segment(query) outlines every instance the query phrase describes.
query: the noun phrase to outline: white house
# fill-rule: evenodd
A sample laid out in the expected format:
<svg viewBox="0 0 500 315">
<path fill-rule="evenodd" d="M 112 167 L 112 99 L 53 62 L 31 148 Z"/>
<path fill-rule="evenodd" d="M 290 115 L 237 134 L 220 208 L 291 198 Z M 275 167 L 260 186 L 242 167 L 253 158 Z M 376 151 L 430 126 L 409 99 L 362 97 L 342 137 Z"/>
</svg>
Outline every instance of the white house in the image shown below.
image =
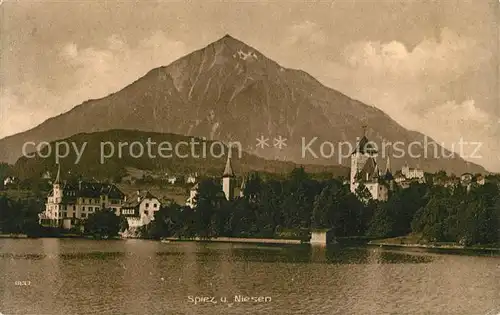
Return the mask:
<svg viewBox="0 0 500 315">
<path fill-rule="evenodd" d="M 175 184 L 177 180 L 177 177 L 175 176 L 169 176 L 167 179 L 168 183 L 171 184 Z"/>
<path fill-rule="evenodd" d="M 198 192 L 199 185 L 197 182 L 190 190 L 190 194 L 185 204 L 191 208 L 195 208 L 196 204 L 196 199 Z"/>
<path fill-rule="evenodd" d="M 14 177 L 8 176 L 10 177 L 7 177 L 5 178 L 3 183 L 5 187 L 6 186 L 10 184 L 14 184 L 16 180 L 16 178 Z"/>
<path fill-rule="evenodd" d="M 161 209 L 161 203 L 159 199 L 151 194 L 149 191 L 137 191 L 136 195 L 127 198 L 127 200 L 122 207 L 121 211 L 121 215 L 126 216 L 129 228 L 136 228 L 148 224 L 154 220 L 154 214 Z"/>
</svg>

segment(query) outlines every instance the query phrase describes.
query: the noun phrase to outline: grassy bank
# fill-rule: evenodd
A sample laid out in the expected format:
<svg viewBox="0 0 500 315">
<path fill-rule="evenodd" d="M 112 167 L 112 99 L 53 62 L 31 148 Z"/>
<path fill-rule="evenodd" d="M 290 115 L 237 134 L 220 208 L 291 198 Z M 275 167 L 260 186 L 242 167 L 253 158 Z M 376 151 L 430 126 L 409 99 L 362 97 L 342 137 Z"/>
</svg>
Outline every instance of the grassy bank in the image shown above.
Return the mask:
<svg viewBox="0 0 500 315">
<path fill-rule="evenodd" d="M 480 244 L 469 246 L 464 246 L 456 243 L 450 242 L 431 242 L 424 239 L 419 235 L 410 234 L 410 235 L 391 238 L 372 240 L 367 243 L 370 245 L 388 246 L 405 247 L 423 248 L 444 249 L 453 249 L 476 250 L 481 250 L 496 251 L 500 252 L 500 243 L 488 244 Z"/>
</svg>

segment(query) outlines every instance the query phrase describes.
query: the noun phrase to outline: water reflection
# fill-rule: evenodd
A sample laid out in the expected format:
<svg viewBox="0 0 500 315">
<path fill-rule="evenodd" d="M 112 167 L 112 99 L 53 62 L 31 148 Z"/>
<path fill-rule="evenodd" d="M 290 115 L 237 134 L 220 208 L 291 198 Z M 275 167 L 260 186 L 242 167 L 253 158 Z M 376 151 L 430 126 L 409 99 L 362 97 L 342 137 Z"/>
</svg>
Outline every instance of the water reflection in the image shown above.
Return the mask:
<svg viewBox="0 0 500 315">
<path fill-rule="evenodd" d="M 289 314 L 291 310 L 305 314 L 441 314 L 444 304 L 451 314 L 482 314 L 498 306 L 498 259 L 484 257 L 442 255 L 420 251 L 392 250 L 376 247 L 352 247 L 330 246 L 326 247 L 237 244 L 177 242 L 167 244 L 158 242 L 141 240 L 109 241 L 39 239 L 35 240 L 0 240 L 0 271 L 7 276 L 0 283 L 0 306 L 5 314 L 13 314 L 189 314 Z M 229 303 L 194 305 L 188 301 L 188 296 L 204 296 L 227 297 Z M 273 298 L 271 303 L 249 304 L 233 303 L 234 295 L 267 296 Z M 14 280 L 32 280 L 30 287 L 15 287 Z"/>
</svg>

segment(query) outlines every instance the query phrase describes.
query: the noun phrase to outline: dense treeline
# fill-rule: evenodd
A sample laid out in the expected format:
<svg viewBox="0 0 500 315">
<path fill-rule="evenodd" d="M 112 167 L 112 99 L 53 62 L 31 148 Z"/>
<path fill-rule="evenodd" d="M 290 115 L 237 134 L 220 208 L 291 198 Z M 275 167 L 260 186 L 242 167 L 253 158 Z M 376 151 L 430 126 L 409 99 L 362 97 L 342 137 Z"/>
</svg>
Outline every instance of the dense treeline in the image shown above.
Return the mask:
<svg viewBox="0 0 500 315">
<path fill-rule="evenodd" d="M 197 206 L 193 209 L 175 204 L 167 205 L 155 214 L 155 220 L 143 230 L 146 236 L 156 238 L 171 236 L 182 237 L 246 236 L 263 237 L 287 237 L 306 238 L 303 232 L 312 229 L 332 229 L 337 237 L 358 236 L 366 236 L 376 238 L 394 237 L 413 233 L 421 235 L 422 241 L 431 242 L 456 242 L 464 245 L 497 243 L 499 238 L 500 192 L 498 185 L 491 184 L 475 187 L 468 194 L 466 188 L 461 186 L 450 188 L 415 183 L 406 189 L 396 189 L 387 202 L 378 202 L 374 201 L 362 202 L 350 191 L 348 186 L 336 180 L 320 181 L 312 180 L 301 168 L 293 170 L 286 180 L 278 181 L 262 181 L 257 173 L 250 177 L 244 192 L 244 197 L 231 201 L 226 201 L 217 181 L 209 179 L 201 182 L 197 199 Z"/>
<path fill-rule="evenodd" d="M 163 206 L 155 215 L 155 220 L 140 231 L 144 237 L 157 238 L 172 236 L 185 238 L 194 237 L 208 238 L 218 236 L 249 237 L 275 237 L 307 239 L 310 229 L 332 229 L 336 237 L 367 236 L 373 238 L 383 238 L 401 236 L 410 234 L 419 235 L 423 242 L 451 242 L 465 245 L 498 243 L 500 223 L 500 186 L 495 183 L 474 186 L 469 190 L 463 186 L 446 187 L 415 183 L 406 189 L 397 188 L 386 202 L 369 201 L 363 202 L 349 191 L 349 186 L 336 179 L 320 180 L 313 179 L 303 168 L 296 168 L 284 179 L 262 179 L 258 172 L 249 177 L 242 197 L 231 201 L 226 200 L 218 179 L 206 179 L 200 182 L 195 209 L 173 203 Z M 23 233 L 35 235 L 38 229 L 37 215 L 43 208 L 43 204 L 34 200 L 14 201 L 0 195 L 0 233 Z M 115 217 L 112 212 L 101 211 L 88 219 L 85 225 L 86 234 L 113 236 L 127 228 L 125 219 Z"/>
<path fill-rule="evenodd" d="M 4 196 L 0 196 L 0 233 L 5 234 L 26 234 L 32 236 L 37 236 L 41 233 L 41 228 L 38 222 L 38 214 L 43 208 L 43 204 L 35 199 L 17 200 L 12 200 Z"/>
</svg>

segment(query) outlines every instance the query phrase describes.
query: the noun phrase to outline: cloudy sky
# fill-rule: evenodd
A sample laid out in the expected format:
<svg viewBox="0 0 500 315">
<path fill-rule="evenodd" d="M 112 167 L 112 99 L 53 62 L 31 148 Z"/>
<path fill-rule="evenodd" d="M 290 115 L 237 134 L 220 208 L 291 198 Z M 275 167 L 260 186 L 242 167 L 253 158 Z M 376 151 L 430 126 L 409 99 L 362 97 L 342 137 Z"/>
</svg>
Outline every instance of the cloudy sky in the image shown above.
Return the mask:
<svg viewBox="0 0 500 315">
<path fill-rule="evenodd" d="M 442 1 L 337 0 L 312 2 L 298 1 L 249 2 L 245 3 L 205 1 L 144 1 L 140 3 L 131 1 L 22 1 L 4 0 L 0 7 L 0 138 L 34 127 L 49 117 L 59 114 L 88 99 L 102 97 L 131 83 L 152 68 L 167 64 L 181 56 L 204 46 L 228 33 L 254 47 L 283 66 L 305 70 L 326 85 L 383 110 L 405 127 L 422 132 L 445 144 L 449 148 L 462 137 L 466 141 L 483 143 L 481 154 L 485 157 L 479 163 L 494 171 L 500 171 L 499 37 L 498 22 L 500 17 L 498 0 Z"/>
</svg>

